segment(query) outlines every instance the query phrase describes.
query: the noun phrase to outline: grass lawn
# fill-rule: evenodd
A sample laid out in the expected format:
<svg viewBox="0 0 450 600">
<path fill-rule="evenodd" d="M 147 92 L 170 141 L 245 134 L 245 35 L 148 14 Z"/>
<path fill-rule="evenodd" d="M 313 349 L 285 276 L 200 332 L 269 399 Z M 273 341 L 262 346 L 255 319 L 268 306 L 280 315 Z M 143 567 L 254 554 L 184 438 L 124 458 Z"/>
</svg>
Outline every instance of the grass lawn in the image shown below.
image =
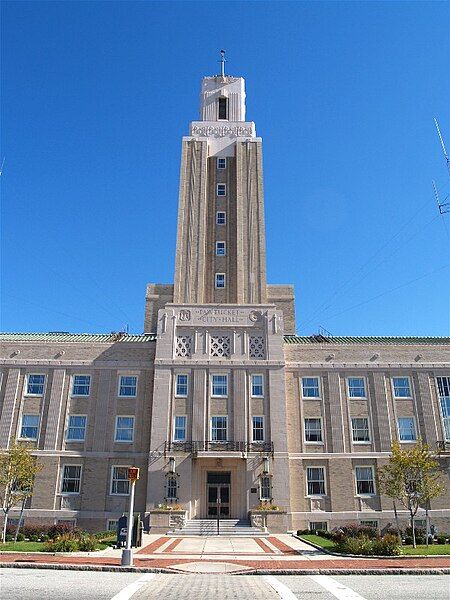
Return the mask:
<svg viewBox="0 0 450 600">
<path fill-rule="evenodd" d="M 299 537 L 307 542 L 311 542 L 327 550 L 331 551 L 335 551 L 335 543 L 331 540 L 327 539 L 315 534 L 303 534 Z"/>
<path fill-rule="evenodd" d="M 22 541 L 17 543 L 12 542 L 0 543 L 0 551 L 6 551 L 29 552 L 34 552 L 43 550 L 44 542 L 36 542 Z"/>
<path fill-rule="evenodd" d="M 427 553 L 427 549 L 426 545 L 418 545 L 417 548 L 414 548 L 410 545 L 402 547 L 402 553 L 405 555 L 450 555 L 450 544 L 438 544 L 434 545 L 429 545 Z"/>
<path fill-rule="evenodd" d="M 450 555 L 450 544 L 446 544 L 436 545 L 438 544 L 428 546 L 428 553 L 426 545 L 418 545 L 415 549 L 410 545 L 402 546 L 402 555 Z M 306 541 L 310 541 L 320 547 L 333 552 L 338 552 L 333 541 L 314 534 L 302 534 L 300 537 Z"/>
</svg>

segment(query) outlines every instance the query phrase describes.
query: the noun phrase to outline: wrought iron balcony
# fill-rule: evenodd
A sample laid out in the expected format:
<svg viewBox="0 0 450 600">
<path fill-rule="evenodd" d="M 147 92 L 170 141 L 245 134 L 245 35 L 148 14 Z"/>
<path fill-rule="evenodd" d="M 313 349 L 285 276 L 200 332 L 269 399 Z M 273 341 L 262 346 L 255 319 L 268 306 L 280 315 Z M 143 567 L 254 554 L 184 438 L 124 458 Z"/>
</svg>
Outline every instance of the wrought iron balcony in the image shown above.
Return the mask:
<svg viewBox="0 0 450 600">
<path fill-rule="evenodd" d="M 190 453 L 195 456 L 204 452 L 225 452 L 248 453 L 252 452 L 267 453 L 273 453 L 274 449 L 273 442 L 257 442 L 235 441 L 165 441 L 165 453 L 174 451 Z"/>
</svg>

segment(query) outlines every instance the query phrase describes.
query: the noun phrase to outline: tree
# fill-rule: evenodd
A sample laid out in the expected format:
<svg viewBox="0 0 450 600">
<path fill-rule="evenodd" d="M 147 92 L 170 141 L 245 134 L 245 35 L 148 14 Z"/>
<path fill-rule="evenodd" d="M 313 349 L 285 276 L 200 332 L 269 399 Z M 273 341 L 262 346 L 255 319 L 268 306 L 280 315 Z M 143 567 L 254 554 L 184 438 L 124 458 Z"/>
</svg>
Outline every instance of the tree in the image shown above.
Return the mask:
<svg viewBox="0 0 450 600">
<path fill-rule="evenodd" d="M 37 461 L 36 457 L 31 454 L 32 449 L 29 446 L 21 444 L 16 444 L 0 453 L 0 499 L 4 516 L 4 520 L 2 534 L 2 542 L 6 542 L 6 531 L 10 509 L 22 501 L 22 509 L 24 508 L 25 500 L 32 495 L 33 484 L 35 475 L 40 471 L 42 467 Z"/>
<path fill-rule="evenodd" d="M 393 499 L 395 508 L 395 500 L 397 500 L 408 510 L 413 540 L 413 546 L 416 547 L 414 519 L 420 506 L 428 507 L 431 500 L 437 497 L 443 493 L 443 488 L 438 480 L 440 465 L 434 458 L 427 445 L 420 438 L 416 445 L 409 449 L 402 450 L 398 441 L 394 442 L 392 446 L 392 453 L 386 466 L 379 469 L 378 476 L 380 492 Z"/>
</svg>

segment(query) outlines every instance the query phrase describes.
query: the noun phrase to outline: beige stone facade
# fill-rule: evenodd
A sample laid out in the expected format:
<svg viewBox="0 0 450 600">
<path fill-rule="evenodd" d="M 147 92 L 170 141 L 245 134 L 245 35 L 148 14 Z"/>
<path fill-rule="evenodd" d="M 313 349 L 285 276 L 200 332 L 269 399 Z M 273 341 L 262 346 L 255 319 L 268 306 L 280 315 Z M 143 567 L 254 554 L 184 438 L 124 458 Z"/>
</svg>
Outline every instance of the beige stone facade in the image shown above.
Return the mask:
<svg viewBox="0 0 450 600">
<path fill-rule="evenodd" d="M 270 518 L 274 530 L 338 526 L 346 522 L 371 521 L 382 527 L 393 522 L 391 502 L 377 493 L 376 469 L 387 461 L 392 442 L 398 439 L 407 447 L 421 436 L 439 456 L 446 494 L 432 503 L 430 516 L 440 530 L 450 531 L 450 338 L 337 338 L 295 336 L 294 292 L 291 285 L 271 285 L 266 282 L 262 160 L 262 140 L 257 137 L 254 123 L 245 121 L 245 90 L 242 78 L 213 77 L 202 80 L 200 121 L 194 121 L 182 145 L 176 263 L 174 284 L 148 284 L 143 335 L 1 334 L 0 447 L 5 449 L 16 440 L 29 441 L 44 467 L 38 476 L 24 515 L 27 522 L 70 520 L 87 529 L 106 529 L 126 510 L 128 495 L 125 466 L 137 465 L 142 473 L 136 489 L 136 508 L 155 531 L 174 526 L 160 505 L 176 506 L 189 518 L 216 518 L 219 495 L 221 518 L 245 519 L 261 502 L 277 505 L 281 511 Z"/>
</svg>

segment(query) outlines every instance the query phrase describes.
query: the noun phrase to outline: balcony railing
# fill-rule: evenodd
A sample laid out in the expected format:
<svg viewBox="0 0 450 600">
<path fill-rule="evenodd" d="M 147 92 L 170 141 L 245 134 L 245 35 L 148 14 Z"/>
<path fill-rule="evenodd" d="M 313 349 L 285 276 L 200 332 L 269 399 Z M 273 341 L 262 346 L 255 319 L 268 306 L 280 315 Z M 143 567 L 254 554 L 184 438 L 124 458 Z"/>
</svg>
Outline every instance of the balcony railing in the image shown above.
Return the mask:
<svg viewBox="0 0 450 600">
<path fill-rule="evenodd" d="M 235 452 L 246 453 L 250 452 L 271 453 L 274 451 L 273 442 L 257 442 L 235 441 L 165 441 L 165 453 L 176 451 L 190 453 L 195 456 L 203 452 Z"/>
</svg>

